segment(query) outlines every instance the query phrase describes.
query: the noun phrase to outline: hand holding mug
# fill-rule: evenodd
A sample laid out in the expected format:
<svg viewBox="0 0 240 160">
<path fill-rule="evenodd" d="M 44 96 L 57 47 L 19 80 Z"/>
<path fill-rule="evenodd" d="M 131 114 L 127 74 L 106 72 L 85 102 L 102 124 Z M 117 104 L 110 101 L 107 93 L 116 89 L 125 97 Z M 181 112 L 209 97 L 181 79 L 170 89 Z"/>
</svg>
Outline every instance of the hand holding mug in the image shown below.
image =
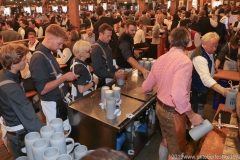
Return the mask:
<svg viewBox="0 0 240 160">
<path fill-rule="evenodd" d="M 143 67 L 142 73 L 144 77 L 144 79 L 146 79 L 149 73 L 149 71 L 144 68 Z"/>
<path fill-rule="evenodd" d="M 117 70 L 119 71 L 115 72 L 115 77 L 118 79 L 125 79 L 126 75 L 125 76 L 124 70 Z"/>
</svg>

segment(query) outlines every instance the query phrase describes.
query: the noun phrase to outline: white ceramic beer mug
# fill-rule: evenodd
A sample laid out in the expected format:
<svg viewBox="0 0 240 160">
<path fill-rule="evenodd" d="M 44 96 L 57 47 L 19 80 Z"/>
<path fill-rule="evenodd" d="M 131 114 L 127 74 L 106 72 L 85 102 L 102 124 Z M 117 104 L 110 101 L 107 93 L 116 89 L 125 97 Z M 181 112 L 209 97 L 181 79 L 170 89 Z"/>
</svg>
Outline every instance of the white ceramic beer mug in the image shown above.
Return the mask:
<svg viewBox="0 0 240 160">
<path fill-rule="evenodd" d="M 55 133 L 55 130 L 53 126 L 43 126 L 40 130 L 40 134 L 42 138 L 45 138 L 48 142 L 50 138 L 53 133 Z"/>
<path fill-rule="evenodd" d="M 49 147 L 48 140 L 44 139 L 45 138 L 41 138 L 37 140 L 33 143 L 32 148 L 32 149 L 34 160 L 41 160 L 44 158 L 42 157 L 45 150 Z"/>
<path fill-rule="evenodd" d="M 101 103 L 105 104 L 103 103 L 105 103 L 104 99 L 106 99 L 104 97 L 105 95 L 105 91 L 111 89 L 107 86 L 103 86 L 101 89 Z"/>
<path fill-rule="evenodd" d="M 73 150 L 74 146 L 74 140 L 71 138 L 65 138 L 64 134 L 60 132 L 57 132 L 53 134 L 50 138 L 50 143 L 52 147 L 57 147 L 59 150 L 61 155 L 62 154 L 68 154 Z M 66 142 L 67 144 L 67 142 L 71 142 L 73 144 L 69 150 L 67 150 Z"/>
<path fill-rule="evenodd" d="M 40 134 L 37 132 L 31 132 L 27 134 L 24 139 L 26 150 L 27 155 L 28 159 L 28 160 L 32 160 L 34 159 L 33 156 L 32 149 L 32 145 L 36 140 L 40 139 Z"/>
<path fill-rule="evenodd" d="M 209 132 L 213 129 L 213 126 L 206 118 L 201 124 L 193 128 L 189 131 L 190 136 L 194 139 L 193 140 L 197 141 L 198 140 Z"/>
<path fill-rule="evenodd" d="M 84 156 L 86 155 L 88 150 L 86 146 L 82 145 L 77 146 L 74 150 L 74 154 L 73 152 L 74 156 L 74 159 L 80 159 Z"/>
<path fill-rule="evenodd" d="M 66 154 L 61 154 L 63 155 L 59 155 L 56 160 L 72 160 L 73 159 L 70 155 Z"/>
<path fill-rule="evenodd" d="M 29 159 L 25 156 L 20 156 L 22 157 L 19 157 L 15 160 L 27 160 Z"/>
<path fill-rule="evenodd" d="M 237 91 L 234 89 L 229 89 L 227 92 L 225 103 L 226 108 L 231 109 L 232 110 L 236 108 L 236 103 Z"/>
<path fill-rule="evenodd" d="M 108 119 L 115 119 L 117 114 L 118 117 L 121 113 L 121 109 L 116 108 L 116 98 L 112 97 L 110 97 L 107 99 L 106 106 L 106 115 Z"/>
<path fill-rule="evenodd" d="M 64 133 L 64 128 L 66 128 L 64 127 L 69 128 L 69 130 L 67 134 L 64 136 L 67 137 L 71 132 L 71 126 L 69 125 L 64 125 L 62 119 L 60 118 L 55 118 L 54 120 L 53 118 L 50 122 L 50 125 L 53 126 L 54 130 L 55 128 L 55 132 L 60 132 Z"/>
<path fill-rule="evenodd" d="M 43 154 L 43 160 L 55 160 L 60 154 L 60 152 L 58 148 L 54 147 L 50 147 L 46 149 Z"/>
</svg>

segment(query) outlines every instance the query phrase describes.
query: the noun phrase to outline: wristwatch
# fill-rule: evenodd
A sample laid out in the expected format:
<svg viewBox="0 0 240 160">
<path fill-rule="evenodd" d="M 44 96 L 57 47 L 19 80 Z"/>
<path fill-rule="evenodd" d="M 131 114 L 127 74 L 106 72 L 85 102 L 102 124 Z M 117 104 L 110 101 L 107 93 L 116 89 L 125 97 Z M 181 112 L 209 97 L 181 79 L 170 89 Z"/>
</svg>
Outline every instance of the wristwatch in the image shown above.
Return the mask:
<svg viewBox="0 0 240 160">
<path fill-rule="evenodd" d="M 94 87 L 96 84 L 93 80 L 91 81 L 93 84 Z"/>
</svg>

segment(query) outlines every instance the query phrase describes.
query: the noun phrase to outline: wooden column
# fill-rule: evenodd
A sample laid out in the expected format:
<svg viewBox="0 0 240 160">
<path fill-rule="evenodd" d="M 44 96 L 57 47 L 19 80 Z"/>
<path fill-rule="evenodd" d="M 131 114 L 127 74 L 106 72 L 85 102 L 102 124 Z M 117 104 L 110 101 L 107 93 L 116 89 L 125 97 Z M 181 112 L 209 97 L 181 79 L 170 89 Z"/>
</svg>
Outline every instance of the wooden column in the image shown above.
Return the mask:
<svg viewBox="0 0 240 160">
<path fill-rule="evenodd" d="M 42 5 L 43 13 L 47 13 L 48 11 L 49 0 L 43 0 L 42 3 Z"/>
<path fill-rule="evenodd" d="M 139 8 L 139 13 L 142 14 L 142 11 L 146 9 L 145 6 L 145 0 L 138 0 Z"/>
<path fill-rule="evenodd" d="M 178 10 L 179 4 L 179 0 L 174 0 L 175 2 L 175 11 Z M 175 13 L 175 12 L 174 11 L 174 13 Z"/>
<path fill-rule="evenodd" d="M 200 2 L 200 6 L 198 7 L 200 7 L 198 10 L 200 11 L 200 9 L 201 8 L 202 8 L 203 8 L 204 4 L 204 0 L 199 0 Z"/>
<path fill-rule="evenodd" d="M 80 23 L 79 10 L 78 5 L 79 7 L 79 0 L 68 0 L 69 14 L 70 20 L 70 24 L 71 24 L 78 27 L 78 31 L 80 31 Z"/>
<path fill-rule="evenodd" d="M 6 0 L 0 0 L 0 6 L 5 6 L 6 2 Z"/>
<path fill-rule="evenodd" d="M 0 8 L 0 14 L 3 15 L 4 13 L 4 7 L 6 3 L 6 0 L 0 0 L 0 4 L 1 8 L 0 6 L 1 10 Z"/>
<path fill-rule="evenodd" d="M 170 13 L 172 16 L 175 12 L 177 8 L 176 7 L 176 0 L 171 0 L 170 9 Z"/>
<path fill-rule="evenodd" d="M 189 0 L 183 0 L 183 4 L 186 8 L 186 11 L 188 11 L 187 8 L 187 4 Z"/>
<path fill-rule="evenodd" d="M 187 3 L 187 10 L 189 11 L 192 7 L 192 0 L 189 0 Z"/>
</svg>

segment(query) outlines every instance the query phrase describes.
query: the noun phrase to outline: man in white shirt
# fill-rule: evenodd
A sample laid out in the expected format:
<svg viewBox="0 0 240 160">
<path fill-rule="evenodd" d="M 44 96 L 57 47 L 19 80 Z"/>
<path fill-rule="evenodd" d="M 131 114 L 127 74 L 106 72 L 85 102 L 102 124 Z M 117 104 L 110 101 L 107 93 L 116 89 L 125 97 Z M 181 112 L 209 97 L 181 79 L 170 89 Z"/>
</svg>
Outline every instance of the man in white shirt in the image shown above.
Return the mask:
<svg viewBox="0 0 240 160">
<path fill-rule="evenodd" d="M 213 89 L 224 96 L 226 96 L 227 90 L 229 89 L 223 87 L 216 82 L 213 78 L 215 72 L 214 61 L 214 54 L 217 48 L 219 39 L 220 37 L 214 32 L 209 32 L 202 37 L 202 45 L 196 48 L 194 52 L 191 57 L 193 63 L 194 69 L 193 67 L 192 80 L 191 90 L 192 92 L 190 102 L 191 102 L 193 111 L 201 115 L 203 115 L 204 108 L 204 104 L 206 104 L 207 94 L 207 88 L 211 88 Z"/>
<path fill-rule="evenodd" d="M 39 30 L 36 26 L 36 21 L 34 20 L 30 20 L 29 23 L 29 27 L 30 27 L 35 30 L 36 34 L 37 37 L 38 35 L 38 30 Z"/>
<path fill-rule="evenodd" d="M 93 45 L 95 42 L 95 34 L 93 32 L 93 28 L 90 27 L 92 26 L 88 26 L 86 30 L 86 33 L 81 35 L 81 39 L 87 41 Z"/>
<path fill-rule="evenodd" d="M 39 45 L 40 42 L 38 41 L 36 37 L 36 33 L 32 32 L 29 32 L 28 35 L 28 41 L 29 39 L 28 46 L 29 50 L 33 55 L 33 53 L 38 45 Z"/>
<path fill-rule="evenodd" d="M 240 14 L 238 14 L 237 18 L 237 22 L 236 20 L 233 24 L 232 22 L 232 27 L 233 29 L 232 34 L 235 35 L 237 31 L 238 33 L 240 29 L 240 22 L 239 24 L 240 20 Z"/>
<path fill-rule="evenodd" d="M 149 45 L 145 43 L 146 39 L 145 41 L 145 34 L 143 28 L 143 24 L 142 22 L 138 22 L 137 25 L 137 32 L 135 33 L 134 40 L 134 46 L 135 50 L 137 48 L 149 47 Z"/>
<path fill-rule="evenodd" d="M 63 29 L 67 31 L 70 25 L 70 22 L 68 18 L 67 18 L 65 13 L 62 13 L 62 19 L 60 23 L 60 25 Z"/>
<path fill-rule="evenodd" d="M 225 14 L 220 20 L 221 23 L 225 24 L 226 29 L 228 32 L 229 26 L 228 28 L 230 14 L 230 10 L 226 9 L 228 10 L 224 10 L 224 14 Z"/>
</svg>

